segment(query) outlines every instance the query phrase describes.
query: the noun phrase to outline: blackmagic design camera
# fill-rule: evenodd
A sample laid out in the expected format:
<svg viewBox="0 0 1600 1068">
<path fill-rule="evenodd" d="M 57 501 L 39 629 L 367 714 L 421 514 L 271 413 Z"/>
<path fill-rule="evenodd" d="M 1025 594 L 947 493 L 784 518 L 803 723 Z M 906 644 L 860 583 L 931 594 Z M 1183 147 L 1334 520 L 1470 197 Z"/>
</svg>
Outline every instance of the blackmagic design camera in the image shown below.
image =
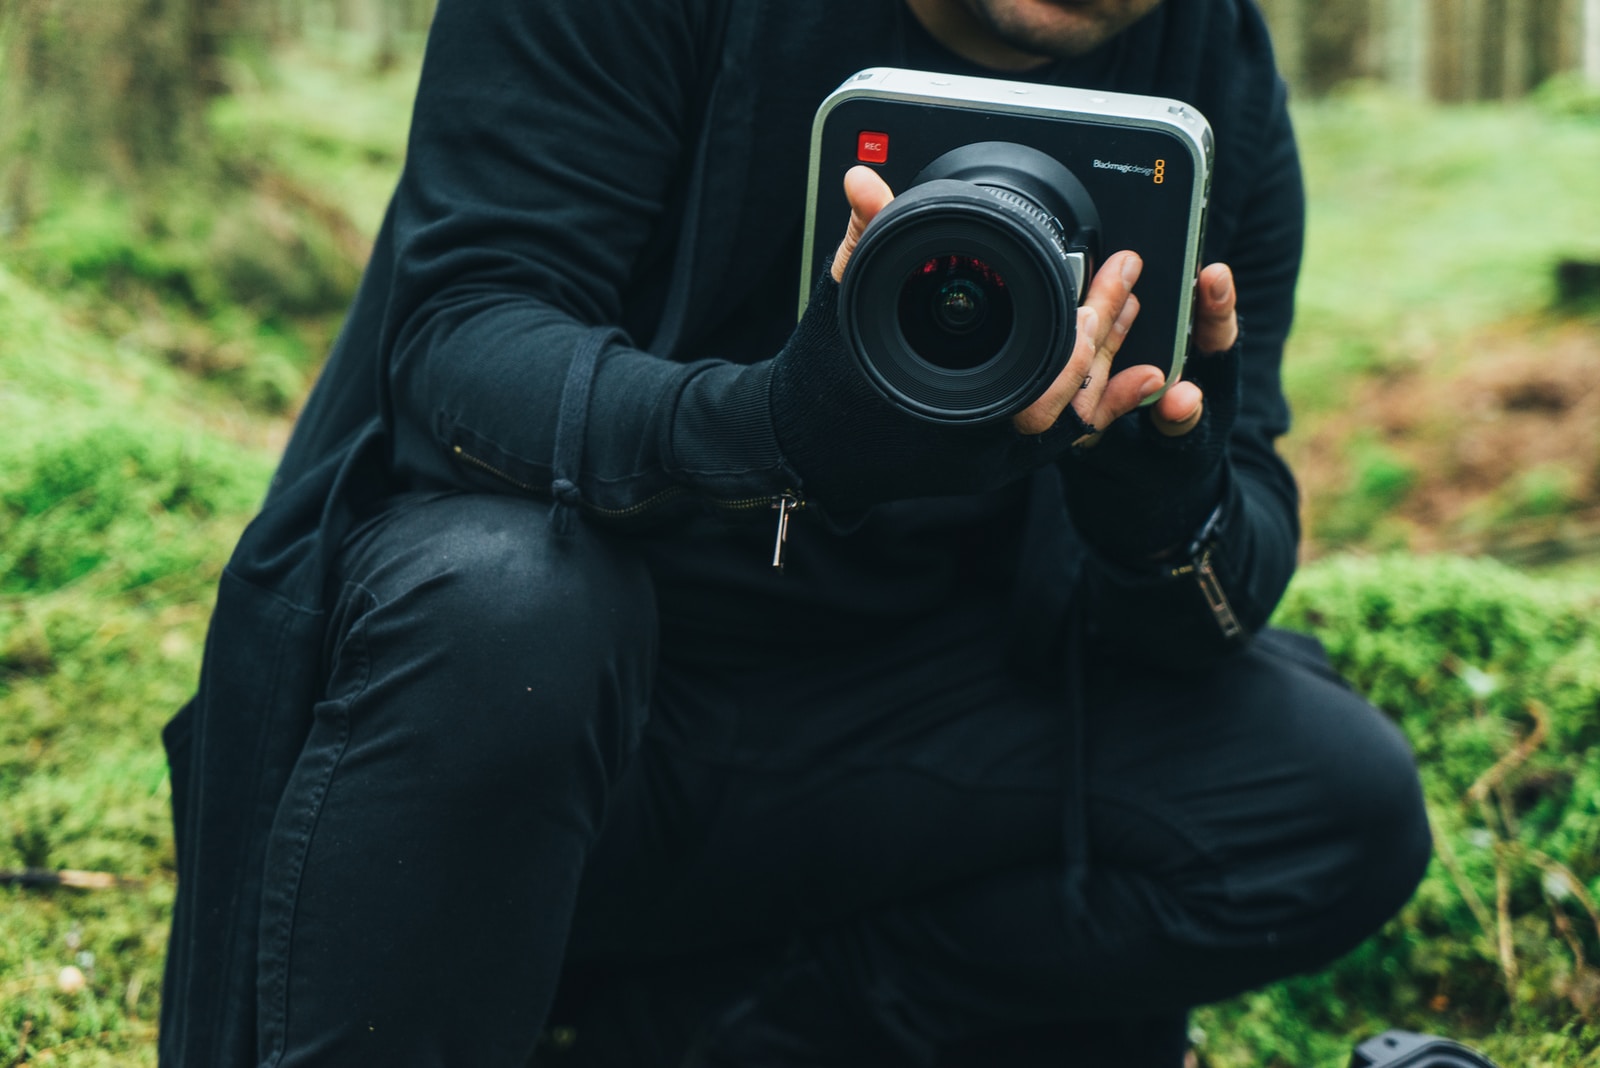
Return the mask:
<svg viewBox="0 0 1600 1068">
<path fill-rule="evenodd" d="M 1152 363 L 1176 381 L 1186 356 L 1212 163 L 1212 134 L 1204 116 L 1177 100 L 877 67 L 855 75 L 823 101 L 813 126 L 801 296 L 802 312 L 813 280 L 827 267 L 850 218 L 841 182 L 848 168 L 865 163 L 877 170 L 897 196 L 867 230 L 848 265 L 840 293 L 840 327 L 864 374 L 887 399 L 922 418 L 943 423 L 979 423 L 1010 417 L 1041 395 L 1069 359 L 1075 341 L 1076 311 L 1103 256 L 1130 248 L 1144 259 L 1138 319 L 1117 357 L 1117 367 Z"/>
</svg>

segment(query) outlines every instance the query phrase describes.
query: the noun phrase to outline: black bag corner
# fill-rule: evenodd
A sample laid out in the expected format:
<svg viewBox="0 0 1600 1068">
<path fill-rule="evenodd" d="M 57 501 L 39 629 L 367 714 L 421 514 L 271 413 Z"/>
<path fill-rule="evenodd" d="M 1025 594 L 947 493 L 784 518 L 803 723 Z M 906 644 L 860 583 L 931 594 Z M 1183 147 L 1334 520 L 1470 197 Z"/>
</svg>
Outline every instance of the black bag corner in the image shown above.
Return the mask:
<svg viewBox="0 0 1600 1068">
<path fill-rule="evenodd" d="M 1498 1068 L 1489 1059 L 1465 1046 L 1447 1039 L 1400 1030 L 1391 1030 L 1360 1043 L 1352 1055 L 1348 1068 Z"/>
</svg>

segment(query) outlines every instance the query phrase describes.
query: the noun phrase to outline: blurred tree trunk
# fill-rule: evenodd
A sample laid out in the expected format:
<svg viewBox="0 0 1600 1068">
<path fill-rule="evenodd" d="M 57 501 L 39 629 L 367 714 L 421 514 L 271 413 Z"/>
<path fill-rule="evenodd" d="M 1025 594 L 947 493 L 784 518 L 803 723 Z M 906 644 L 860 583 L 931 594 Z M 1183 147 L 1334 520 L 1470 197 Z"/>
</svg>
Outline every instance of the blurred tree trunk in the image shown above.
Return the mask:
<svg viewBox="0 0 1600 1068">
<path fill-rule="evenodd" d="M 1519 98 L 1532 87 L 1530 80 L 1532 67 L 1530 52 L 1532 29 L 1530 8 L 1532 0 L 1506 0 L 1504 14 L 1501 95 L 1508 99 Z"/>
<path fill-rule="evenodd" d="M 1304 84 L 1304 58 L 1302 45 L 1304 34 L 1301 0 L 1261 0 L 1261 7 L 1271 30 L 1278 65 L 1285 79 L 1291 87 L 1297 90 Z"/>
<path fill-rule="evenodd" d="M 1384 31 L 1385 38 L 1383 68 L 1386 80 L 1400 88 L 1407 95 L 1418 98 L 1426 98 L 1428 91 L 1428 69 L 1432 31 L 1430 25 L 1431 6 L 1424 0 L 1386 0 Z"/>
<path fill-rule="evenodd" d="M 1487 0 L 1463 0 L 1460 6 L 1460 21 L 1455 29 L 1461 40 L 1462 72 L 1462 100 L 1471 101 L 1483 98 L 1485 94 L 1485 74 L 1483 32 L 1485 24 L 1484 9 Z"/>
<path fill-rule="evenodd" d="M 199 142 L 207 76 L 215 57 L 198 0 L 6 0 L 0 6 L 0 127 L 0 191 L 14 225 L 27 220 L 37 207 L 39 180 L 48 174 L 65 174 L 133 182 L 149 172 L 171 166 L 187 158 Z"/>
<path fill-rule="evenodd" d="M 1297 92 L 1318 96 L 1351 79 L 1374 78 L 1409 95 L 1451 102 L 1519 98 L 1558 72 L 1581 71 L 1590 83 L 1600 88 L 1600 0 L 1258 0 L 1273 34 L 1280 69 Z"/>
<path fill-rule="evenodd" d="M 1583 55 L 1581 68 L 1588 84 L 1600 89 L 1600 0 L 1585 0 L 1581 20 L 1582 51 Z"/>
</svg>

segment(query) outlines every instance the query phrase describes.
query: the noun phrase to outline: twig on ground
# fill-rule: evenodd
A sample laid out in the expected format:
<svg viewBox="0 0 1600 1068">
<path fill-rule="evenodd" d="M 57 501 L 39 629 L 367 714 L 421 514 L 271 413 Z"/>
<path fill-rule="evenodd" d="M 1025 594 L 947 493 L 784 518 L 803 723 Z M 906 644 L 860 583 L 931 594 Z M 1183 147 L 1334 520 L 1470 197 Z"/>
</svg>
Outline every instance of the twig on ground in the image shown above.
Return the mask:
<svg viewBox="0 0 1600 1068">
<path fill-rule="evenodd" d="M 18 1037 L 17 1053 L 15 1058 L 8 1063 L 7 1068 L 14 1068 L 25 1063 L 28 1057 L 27 1043 L 31 1036 L 34 1029 L 34 1021 L 30 1018 L 23 1021 Z"/>
<path fill-rule="evenodd" d="M 1437 834 L 1434 842 L 1436 852 L 1464 901 L 1476 919 L 1485 936 L 1491 943 L 1495 941 L 1495 922 L 1481 897 L 1462 869 L 1445 834 Z"/>
<path fill-rule="evenodd" d="M 1570 919 L 1566 915 L 1559 902 L 1548 889 L 1542 887 L 1543 894 L 1551 913 L 1554 924 L 1561 936 L 1567 944 L 1574 957 L 1574 975 L 1579 974 L 1584 970 L 1586 962 L 1581 940 L 1574 929 Z"/>
<path fill-rule="evenodd" d="M 143 885 L 145 880 L 117 875 L 112 873 L 69 869 L 56 871 L 41 869 L 0 870 L 0 886 L 17 886 L 46 888 L 61 887 L 92 890 L 135 888 Z"/>
<path fill-rule="evenodd" d="M 1516 1000 L 1516 985 L 1518 974 L 1518 965 L 1516 960 L 1510 911 L 1510 866 L 1506 863 L 1508 851 L 1503 842 L 1497 842 L 1495 849 L 1497 940 L 1499 957 L 1508 999 L 1514 1004 Z"/>
<path fill-rule="evenodd" d="M 1493 839 L 1493 856 L 1495 872 L 1496 905 L 1495 918 L 1495 944 L 1508 999 L 1515 1004 L 1518 968 L 1512 935 L 1510 908 L 1510 868 L 1508 855 L 1513 847 L 1509 837 L 1513 829 L 1506 826 L 1504 834 L 1497 830 L 1494 807 L 1484 796 L 1478 796 L 1477 800 L 1481 818 Z"/>
<path fill-rule="evenodd" d="M 1531 700 L 1526 703 L 1526 711 L 1534 721 L 1534 728 L 1516 746 L 1479 777 L 1468 790 L 1466 796 L 1468 800 L 1480 803 L 1485 801 L 1491 792 L 1503 782 L 1510 773 L 1522 765 L 1544 741 L 1548 732 L 1548 714 L 1539 702 Z"/>
<path fill-rule="evenodd" d="M 1524 764 L 1543 743 L 1548 734 L 1549 714 L 1538 701 L 1529 700 L 1525 707 L 1534 724 L 1533 728 L 1513 749 L 1498 760 L 1467 789 L 1463 801 L 1477 805 L 1485 827 L 1493 837 L 1493 854 L 1495 870 L 1496 902 L 1493 919 L 1441 838 L 1440 856 L 1486 934 L 1492 934 L 1508 998 L 1514 1002 L 1519 969 L 1515 954 L 1510 904 L 1511 888 L 1510 856 L 1521 848 L 1515 841 L 1516 827 L 1513 808 L 1509 796 L 1502 788 L 1509 776 Z"/>
</svg>

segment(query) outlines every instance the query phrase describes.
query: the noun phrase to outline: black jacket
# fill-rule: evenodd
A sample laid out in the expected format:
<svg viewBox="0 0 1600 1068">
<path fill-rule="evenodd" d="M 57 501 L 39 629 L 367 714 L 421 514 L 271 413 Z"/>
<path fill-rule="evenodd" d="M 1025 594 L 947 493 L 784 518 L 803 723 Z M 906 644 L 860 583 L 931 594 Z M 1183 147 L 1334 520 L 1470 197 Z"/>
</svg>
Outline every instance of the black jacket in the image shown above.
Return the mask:
<svg viewBox="0 0 1600 1068">
<path fill-rule="evenodd" d="M 707 535 L 770 546 L 768 519 L 754 532 L 718 514 L 717 501 L 766 499 L 793 481 L 774 445 L 729 452 L 712 466 L 681 461 L 697 444 L 676 436 L 738 417 L 770 436 L 764 412 L 696 411 L 690 383 L 711 358 L 746 363 L 776 354 L 793 322 L 810 119 L 819 101 L 848 74 L 871 65 L 904 65 L 908 14 L 899 0 L 636 0 L 442 0 L 430 38 L 405 169 L 345 329 L 301 417 L 263 509 L 244 534 L 222 581 L 197 697 L 169 727 L 180 885 L 168 966 L 168 1005 L 186 1005 L 185 1019 L 163 1019 L 164 1062 L 216 1065 L 248 1061 L 253 1035 L 255 932 L 264 839 L 322 683 L 324 588 L 343 534 L 397 490 L 443 487 L 554 496 L 563 515 L 612 525 L 647 548 Z M 1263 625 L 1293 571 L 1297 537 L 1295 485 L 1272 447 L 1289 422 L 1278 374 L 1301 248 L 1302 204 L 1297 157 L 1263 22 L 1249 0 L 1168 0 L 1103 54 L 1090 86 L 1181 98 L 1208 115 L 1217 137 L 1217 165 L 1205 258 L 1234 266 L 1245 330 L 1241 413 L 1229 444 L 1215 560 L 1228 599 L 1249 630 Z M 998 503 L 916 502 L 887 509 L 876 530 L 961 529 L 964 514 L 1013 524 L 1028 596 L 1019 599 L 1018 633 L 1048 635 L 1074 598 L 1101 639 L 1218 656 L 1229 648 L 1194 581 L 1161 568 L 1123 567 L 1080 541 L 1065 511 L 1056 470 L 1047 469 Z M 888 578 L 891 603 L 928 586 L 914 569 Z M 849 542 L 818 526 L 819 548 Z M 750 571 L 763 574 L 766 553 L 752 549 Z"/>
</svg>

